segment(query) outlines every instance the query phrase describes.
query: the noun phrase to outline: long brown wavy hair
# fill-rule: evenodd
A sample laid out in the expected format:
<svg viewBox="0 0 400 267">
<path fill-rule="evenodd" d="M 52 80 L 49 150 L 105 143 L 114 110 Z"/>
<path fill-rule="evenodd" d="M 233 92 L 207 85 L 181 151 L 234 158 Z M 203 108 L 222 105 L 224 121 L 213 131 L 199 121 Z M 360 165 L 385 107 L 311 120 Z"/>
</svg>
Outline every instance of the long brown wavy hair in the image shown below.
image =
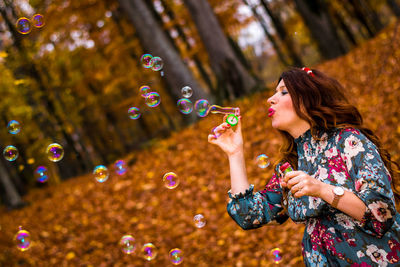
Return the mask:
<svg viewBox="0 0 400 267">
<path fill-rule="evenodd" d="M 397 202 L 400 201 L 400 193 L 397 179 L 400 173 L 399 164 L 391 160 L 391 156 L 387 150 L 383 148 L 378 137 L 369 129 L 363 126 L 363 120 L 361 114 L 355 106 L 350 104 L 344 93 L 344 88 L 336 79 L 329 77 L 316 69 L 312 69 L 313 76 L 300 68 L 292 68 L 281 74 L 278 83 L 283 79 L 286 87 L 291 96 L 294 108 L 298 116 L 306 121 L 310 124 L 312 137 L 317 139 L 321 132 L 327 132 L 336 128 L 340 129 L 351 127 L 358 129 L 370 140 L 375 144 L 382 159 L 391 176 L 392 186 Z M 293 137 L 285 131 L 277 130 L 282 134 L 285 141 L 281 148 L 282 158 L 278 161 L 281 163 L 288 162 L 297 169 L 298 156 L 296 144 Z"/>
</svg>

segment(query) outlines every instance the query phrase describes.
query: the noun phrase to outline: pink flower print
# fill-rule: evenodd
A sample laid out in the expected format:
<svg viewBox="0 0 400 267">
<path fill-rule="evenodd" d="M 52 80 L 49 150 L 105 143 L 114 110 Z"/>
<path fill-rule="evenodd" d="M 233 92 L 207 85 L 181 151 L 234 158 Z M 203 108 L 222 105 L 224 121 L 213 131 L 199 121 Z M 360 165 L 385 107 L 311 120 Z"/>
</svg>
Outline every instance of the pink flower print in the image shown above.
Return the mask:
<svg viewBox="0 0 400 267">
<path fill-rule="evenodd" d="M 354 229 L 355 224 L 354 223 L 352 219 L 348 216 L 343 213 L 340 213 L 336 214 L 336 219 L 339 225 L 340 225 L 346 229 Z"/>
<path fill-rule="evenodd" d="M 355 182 L 355 190 L 358 192 L 362 191 L 360 190 L 365 190 L 367 186 L 367 185 L 366 181 L 362 178 L 358 179 Z"/>
<path fill-rule="evenodd" d="M 397 250 L 399 250 L 400 252 L 400 245 L 396 240 L 392 239 L 388 241 L 389 246 L 391 250 L 392 251 L 388 253 L 387 258 L 390 263 L 395 263 L 399 262 L 400 259 L 399 258 L 397 255 Z"/>
<path fill-rule="evenodd" d="M 350 158 L 355 156 L 360 152 L 366 151 L 365 150 L 362 143 L 358 138 L 353 135 L 352 135 L 347 138 L 346 139 L 344 143 L 345 145 L 344 149 L 344 153 L 350 157 Z"/>
<path fill-rule="evenodd" d="M 370 265 L 364 262 L 360 263 L 362 264 L 354 263 L 350 266 L 352 267 L 372 267 Z"/>
<path fill-rule="evenodd" d="M 388 204 L 384 202 L 380 201 L 376 201 L 378 202 L 374 202 L 368 205 L 368 207 L 371 211 L 375 218 L 380 222 L 384 222 L 388 219 L 392 218 L 392 216 L 391 212 L 388 208 Z"/>
<path fill-rule="evenodd" d="M 372 261 L 377 263 L 382 267 L 386 267 L 388 262 L 386 258 L 387 256 L 387 252 L 386 252 L 382 249 L 377 249 L 379 248 L 374 245 L 368 245 L 367 248 L 366 254 L 370 257 Z"/>
</svg>

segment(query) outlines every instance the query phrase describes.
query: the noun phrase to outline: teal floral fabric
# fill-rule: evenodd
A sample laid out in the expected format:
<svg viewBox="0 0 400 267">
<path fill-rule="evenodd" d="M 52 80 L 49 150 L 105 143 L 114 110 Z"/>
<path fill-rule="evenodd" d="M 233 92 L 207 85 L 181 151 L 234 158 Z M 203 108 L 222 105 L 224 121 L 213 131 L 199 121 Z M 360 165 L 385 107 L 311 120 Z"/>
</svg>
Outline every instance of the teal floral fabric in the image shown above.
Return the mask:
<svg viewBox="0 0 400 267">
<path fill-rule="evenodd" d="M 321 133 L 318 139 L 313 138 L 310 129 L 295 140 L 298 154 L 298 169 L 325 183 L 341 187 L 357 195 L 366 205 L 365 213 L 361 222 L 334 208 L 320 198 L 305 196 L 294 199 L 289 190 L 287 215 L 296 223 L 304 223 L 306 227 L 302 242 L 302 250 L 305 266 L 349 266 L 353 267 L 384 266 L 400 266 L 400 214 L 396 211 L 393 192 L 391 188 L 391 177 L 381 158 L 376 146 L 363 134 L 358 129 L 348 128 L 344 129 L 335 129 L 329 132 Z M 273 176 L 262 191 L 254 192 L 253 184 L 246 192 L 234 195 L 228 192 L 230 199 L 226 210 L 242 229 L 254 229 L 273 221 L 283 222 L 281 201 L 282 197 L 282 190 L 279 181 L 283 175 L 279 169 L 279 163 Z"/>
</svg>

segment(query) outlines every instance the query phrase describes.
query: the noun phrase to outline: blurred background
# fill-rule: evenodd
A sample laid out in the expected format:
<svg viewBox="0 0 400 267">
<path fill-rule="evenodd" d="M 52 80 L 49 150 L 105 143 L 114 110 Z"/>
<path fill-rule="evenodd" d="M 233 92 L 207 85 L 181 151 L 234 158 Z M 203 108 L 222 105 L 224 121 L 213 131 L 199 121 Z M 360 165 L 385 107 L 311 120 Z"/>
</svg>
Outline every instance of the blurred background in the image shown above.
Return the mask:
<svg viewBox="0 0 400 267">
<path fill-rule="evenodd" d="M 398 18 L 400 14 L 400 2 L 396 0 L 131 0 L 46 0 L 42 1 L 0 0 L 0 148 L 4 155 L 0 159 L 0 266 L 165 266 L 173 264 L 168 255 L 169 250 L 179 246 L 186 255 L 182 265 L 193 266 L 269 266 L 277 263 L 283 266 L 301 266 L 301 226 L 286 223 L 283 230 L 270 226 L 269 230 L 255 230 L 248 235 L 231 221 L 225 210 L 229 178 L 227 161 L 221 152 L 207 145 L 207 133 L 223 119 L 205 111 L 209 105 L 240 107 L 243 112 L 245 137 L 249 139 L 247 146 L 250 173 L 259 189 L 266 183 L 276 159 L 280 140 L 272 130 L 266 117 L 267 99 L 282 71 L 290 67 L 317 67 L 339 79 L 349 90 L 350 96 L 361 96 L 355 103 L 365 115 L 367 124 L 383 136 L 389 131 L 398 138 L 398 93 L 394 93 L 400 86 L 398 63 Z M 148 242 L 153 242 L 159 251 L 156 258 L 145 261 L 138 251 Z M 120 238 L 128 233 L 132 235 L 138 247 L 129 253 L 121 250 Z M 21 239 L 16 239 L 19 225 L 27 231 L 30 242 L 25 249 L 21 249 Z M 170 171 L 180 186 L 164 185 L 162 176 Z M 195 214 L 203 214 L 207 222 L 205 227 L 192 226 Z M 390 152 L 398 159 L 399 146 L 395 140 L 387 140 Z M 278 258 L 269 251 L 284 244 L 292 244 Z"/>
</svg>

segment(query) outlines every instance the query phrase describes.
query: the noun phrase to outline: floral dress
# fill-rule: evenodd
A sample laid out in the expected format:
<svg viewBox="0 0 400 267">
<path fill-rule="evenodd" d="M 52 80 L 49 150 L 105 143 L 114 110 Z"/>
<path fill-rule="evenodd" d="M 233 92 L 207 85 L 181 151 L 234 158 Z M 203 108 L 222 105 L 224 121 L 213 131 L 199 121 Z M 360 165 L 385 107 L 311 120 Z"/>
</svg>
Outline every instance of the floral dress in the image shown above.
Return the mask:
<svg viewBox="0 0 400 267">
<path fill-rule="evenodd" d="M 322 133 L 319 140 L 315 140 L 309 130 L 295 140 L 298 154 L 298 169 L 325 183 L 341 187 L 346 190 L 355 194 L 365 203 L 366 209 L 363 219 L 359 221 L 336 209 L 320 198 L 307 196 L 294 199 L 289 190 L 287 214 L 295 223 L 305 223 L 305 230 L 302 242 L 302 250 L 305 266 L 349 266 L 353 267 L 382 266 L 400 266 L 400 216 L 395 207 L 394 195 L 391 189 L 391 177 L 383 162 L 375 145 L 364 135 L 359 130 L 352 128 L 332 130 L 328 133 Z M 282 222 L 281 210 L 282 190 L 279 181 L 283 174 L 279 171 L 279 163 L 274 174 L 264 190 L 253 193 L 253 184 L 245 192 L 234 195 L 228 192 L 230 200 L 227 206 L 227 210 L 231 217 L 244 229 L 252 229 L 257 228 L 274 220 Z"/>
</svg>

